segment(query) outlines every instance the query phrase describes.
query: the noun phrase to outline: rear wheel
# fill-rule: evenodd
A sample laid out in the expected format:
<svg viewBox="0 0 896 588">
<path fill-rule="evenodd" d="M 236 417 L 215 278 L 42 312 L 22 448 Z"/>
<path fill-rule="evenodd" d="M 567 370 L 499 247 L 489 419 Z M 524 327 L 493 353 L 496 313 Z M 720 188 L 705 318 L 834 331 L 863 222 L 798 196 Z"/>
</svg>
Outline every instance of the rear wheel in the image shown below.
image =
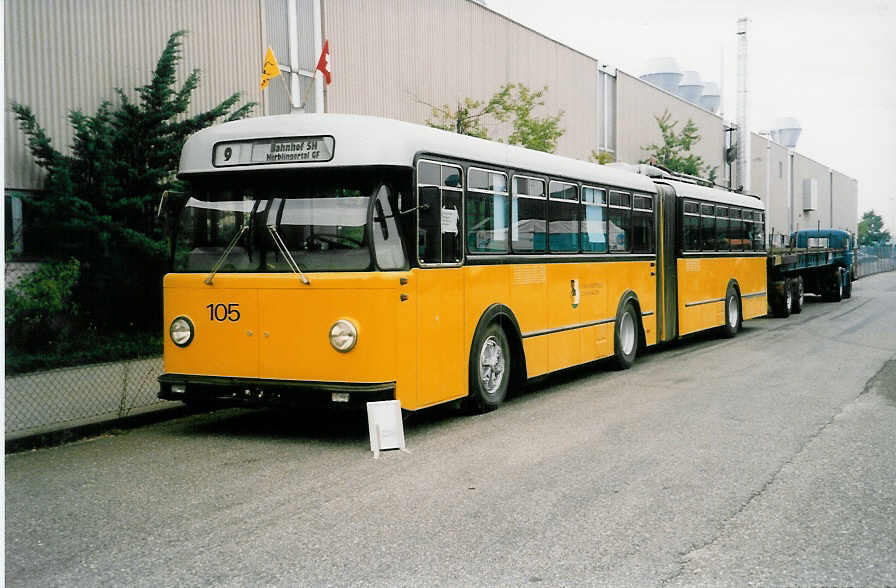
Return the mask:
<svg viewBox="0 0 896 588">
<path fill-rule="evenodd" d="M 726 295 L 725 302 L 725 323 L 722 328 L 722 333 L 724 337 L 729 338 L 734 337 L 737 333 L 742 323 L 741 314 L 741 306 L 739 297 L 737 291 L 733 286 L 729 285 Z"/>
<path fill-rule="evenodd" d="M 792 289 L 792 308 L 791 306 L 792 313 L 797 314 L 801 313 L 804 300 L 804 285 L 802 276 L 798 276 L 791 281 Z"/>
<path fill-rule="evenodd" d="M 843 292 L 843 298 L 851 298 L 852 282 L 852 278 L 849 272 L 846 272 L 844 278 L 845 284 Z"/>
<path fill-rule="evenodd" d="M 472 347 L 470 360 L 469 391 L 468 401 L 469 407 L 473 412 L 480 413 L 491 411 L 498 407 L 506 396 L 510 379 L 511 358 L 510 349 L 507 338 L 503 330 L 497 323 L 493 323 L 484 329 L 475 339 Z"/>
<path fill-rule="evenodd" d="M 836 268 L 831 274 L 829 281 L 829 301 L 838 302 L 842 300 L 844 288 L 843 283 L 843 272 L 842 268 Z"/>
<path fill-rule="evenodd" d="M 639 340 L 637 315 L 632 302 L 626 302 L 616 319 L 614 331 L 614 344 L 615 360 L 616 364 L 619 369 L 628 369 L 633 365 L 638 349 L 638 344 Z"/>
</svg>

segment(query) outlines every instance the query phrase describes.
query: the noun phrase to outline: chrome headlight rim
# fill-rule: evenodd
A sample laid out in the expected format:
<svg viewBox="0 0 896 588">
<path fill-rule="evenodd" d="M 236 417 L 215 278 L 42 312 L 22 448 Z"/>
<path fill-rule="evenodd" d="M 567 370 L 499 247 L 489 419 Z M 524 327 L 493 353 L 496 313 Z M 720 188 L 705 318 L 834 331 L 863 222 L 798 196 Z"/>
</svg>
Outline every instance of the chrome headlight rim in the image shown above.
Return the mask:
<svg viewBox="0 0 896 588">
<path fill-rule="evenodd" d="M 193 341 L 195 334 L 195 326 L 191 319 L 185 315 L 179 315 L 173 319 L 169 327 L 169 336 L 173 344 L 181 348 L 188 346 Z M 175 327 L 179 321 L 185 322 L 190 335 L 185 341 L 179 342 L 174 333 Z"/>
<path fill-rule="evenodd" d="M 354 349 L 357 344 L 358 338 L 358 329 L 352 321 L 347 319 L 338 319 L 331 327 L 328 334 L 328 337 L 332 348 L 338 352 L 343 353 L 347 353 Z M 337 343 L 337 337 L 348 337 L 348 343 Z M 338 328 L 340 332 L 336 332 Z"/>
</svg>

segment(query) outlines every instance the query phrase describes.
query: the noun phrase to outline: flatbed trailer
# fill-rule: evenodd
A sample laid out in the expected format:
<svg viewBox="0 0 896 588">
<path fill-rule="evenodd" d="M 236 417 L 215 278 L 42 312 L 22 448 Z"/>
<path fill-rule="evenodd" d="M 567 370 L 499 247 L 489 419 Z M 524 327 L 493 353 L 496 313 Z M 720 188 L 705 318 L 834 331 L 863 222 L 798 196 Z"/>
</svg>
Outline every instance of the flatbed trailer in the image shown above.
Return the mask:
<svg viewBox="0 0 896 588">
<path fill-rule="evenodd" d="M 820 229 L 793 233 L 790 240 L 791 248 L 770 248 L 767 260 L 768 299 L 772 315 L 786 317 L 793 313 L 801 313 L 804 293 L 815 294 L 829 301 L 838 302 L 844 298 L 850 298 L 852 283 L 855 279 L 854 256 L 852 237 L 848 232 L 831 229 Z M 817 242 L 820 246 L 806 246 Z"/>
</svg>

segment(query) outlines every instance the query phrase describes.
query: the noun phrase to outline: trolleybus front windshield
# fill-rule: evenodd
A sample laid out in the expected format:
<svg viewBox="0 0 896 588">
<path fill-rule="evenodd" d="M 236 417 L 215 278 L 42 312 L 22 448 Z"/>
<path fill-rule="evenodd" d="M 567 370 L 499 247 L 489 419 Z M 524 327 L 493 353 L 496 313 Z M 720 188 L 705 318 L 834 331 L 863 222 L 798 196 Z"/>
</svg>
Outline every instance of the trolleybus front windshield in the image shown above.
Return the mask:
<svg viewBox="0 0 896 588">
<path fill-rule="evenodd" d="M 338 271 L 361 271 L 373 268 L 368 208 L 381 180 L 375 172 L 329 170 L 311 173 L 275 175 L 267 174 L 236 174 L 195 180 L 190 183 L 189 196 L 180 215 L 174 259 L 174 271 L 191 272 L 209 272 L 220 261 L 219 273 L 238 272 L 292 272 L 291 268 L 275 239 L 280 238 L 300 269 L 305 272 Z"/>
</svg>

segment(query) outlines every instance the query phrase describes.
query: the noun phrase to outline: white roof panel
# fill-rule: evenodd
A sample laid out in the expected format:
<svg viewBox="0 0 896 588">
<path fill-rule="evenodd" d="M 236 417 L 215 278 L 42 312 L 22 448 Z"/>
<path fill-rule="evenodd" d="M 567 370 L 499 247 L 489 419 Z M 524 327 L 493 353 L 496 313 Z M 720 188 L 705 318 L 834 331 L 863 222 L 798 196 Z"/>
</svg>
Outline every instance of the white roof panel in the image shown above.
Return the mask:
<svg viewBox="0 0 896 588">
<path fill-rule="evenodd" d="M 252 118 L 221 124 L 197 132 L 188 139 L 181 154 L 179 175 L 184 176 L 209 172 L 226 173 L 249 170 L 366 165 L 412 166 L 416 153 L 426 153 L 520 169 L 655 194 L 656 186 L 647 178 L 637 174 L 592 163 L 444 131 L 401 121 L 367 116 L 335 114 L 301 114 Z M 249 142 L 256 140 L 315 136 L 333 136 L 334 144 L 332 158 L 327 161 L 251 164 L 217 168 L 212 162 L 214 146 L 222 142 Z"/>
</svg>

